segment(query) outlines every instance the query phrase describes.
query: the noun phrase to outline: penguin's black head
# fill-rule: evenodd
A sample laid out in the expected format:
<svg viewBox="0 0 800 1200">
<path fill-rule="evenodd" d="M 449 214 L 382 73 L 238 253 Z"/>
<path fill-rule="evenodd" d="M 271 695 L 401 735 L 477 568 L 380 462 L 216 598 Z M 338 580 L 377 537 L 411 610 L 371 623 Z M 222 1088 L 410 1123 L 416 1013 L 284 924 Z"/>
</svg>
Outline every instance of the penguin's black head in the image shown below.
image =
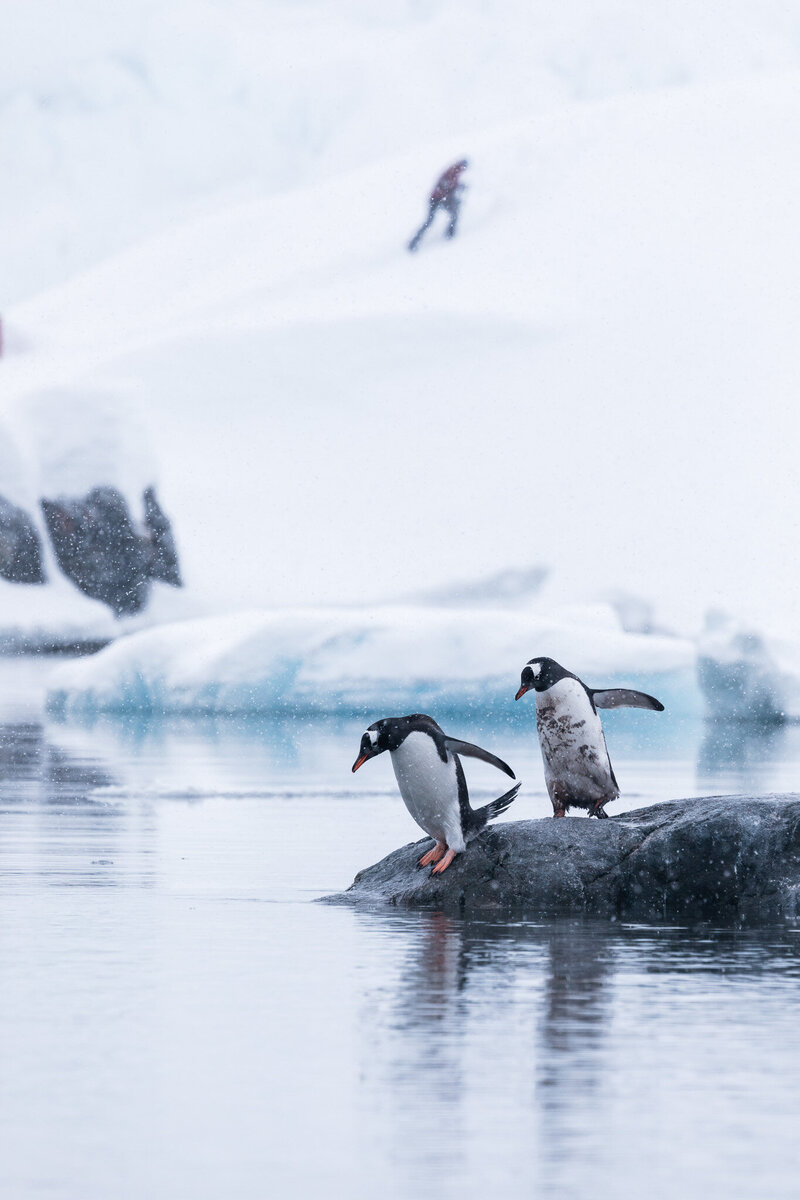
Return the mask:
<svg viewBox="0 0 800 1200">
<path fill-rule="evenodd" d="M 423 714 L 413 714 L 408 716 L 386 718 L 375 722 L 368 727 L 362 737 L 358 756 L 352 768 L 353 773 L 367 761 L 388 750 L 397 750 L 410 732 L 419 731 L 430 733 L 436 731 L 441 734 L 440 726 L 430 717 Z"/>
<path fill-rule="evenodd" d="M 554 660 L 547 657 L 539 657 L 529 661 L 523 669 L 521 675 L 521 685 L 515 696 L 515 700 L 519 700 L 526 692 L 533 689 L 539 692 L 545 691 L 561 679 L 574 676 Z"/>
<path fill-rule="evenodd" d="M 383 721 L 378 721 L 369 726 L 362 736 L 358 756 L 352 767 L 353 773 L 367 761 L 383 752 L 389 748 L 386 742 L 386 734 Z"/>
</svg>

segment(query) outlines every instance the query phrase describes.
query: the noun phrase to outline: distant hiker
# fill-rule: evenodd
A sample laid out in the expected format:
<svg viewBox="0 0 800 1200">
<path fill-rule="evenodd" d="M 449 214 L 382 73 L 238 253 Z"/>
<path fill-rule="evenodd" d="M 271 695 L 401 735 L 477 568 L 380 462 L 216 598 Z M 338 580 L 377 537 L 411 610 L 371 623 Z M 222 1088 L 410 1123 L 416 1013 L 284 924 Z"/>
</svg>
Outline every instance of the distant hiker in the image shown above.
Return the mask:
<svg viewBox="0 0 800 1200">
<path fill-rule="evenodd" d="M 439 178 L 429 198 L 429 210 L 426 220 L 408 245 L 409 251 L 415 252 L 423 235 L 433 222 L 436 213 L 439 208 L 444 209 L 451 216 L 445 234 L 450 239 L 455 235 L 461 199 L 466 186 L 461 182 L 460 175 L 469 166 L 468 160 L 464 159 L 457 162 L 445 170 Z"/>
</svg>

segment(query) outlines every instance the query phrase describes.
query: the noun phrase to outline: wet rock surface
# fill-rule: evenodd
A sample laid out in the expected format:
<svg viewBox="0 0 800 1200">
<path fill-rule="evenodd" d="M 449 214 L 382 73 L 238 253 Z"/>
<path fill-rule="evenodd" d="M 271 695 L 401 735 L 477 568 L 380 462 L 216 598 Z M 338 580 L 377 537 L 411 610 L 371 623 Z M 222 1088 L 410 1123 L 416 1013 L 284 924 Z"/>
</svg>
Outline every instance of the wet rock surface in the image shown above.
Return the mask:
<svg viewBox="0 0 800 1200">
<path fill-rule="evenodd" d="M 800 917 L 800 794 L 753 796 L 723 796 L 678 800 L 615 816 L 606 821 L 571 818 L 502 823 L 487 829 L 441 877 L 416 866 L 420 855 L 433 843 L 428 839 L 405 846 L 358 874 L 349 891 L 326 900 L 364 907 L 383 905 L 432 908 L 471 915 L 507 912 L 532 917 L 591 915 L 630 920 L 727 921 L 767 923 Z"/>
</svg>

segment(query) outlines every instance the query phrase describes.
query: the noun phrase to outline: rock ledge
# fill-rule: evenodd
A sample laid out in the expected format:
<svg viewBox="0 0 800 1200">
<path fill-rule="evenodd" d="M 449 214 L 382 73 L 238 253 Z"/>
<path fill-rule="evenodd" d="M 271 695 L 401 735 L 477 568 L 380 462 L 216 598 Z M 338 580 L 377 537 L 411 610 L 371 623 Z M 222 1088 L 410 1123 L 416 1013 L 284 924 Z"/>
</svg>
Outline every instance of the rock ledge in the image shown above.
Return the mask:
<svg viewBox="0 0 800 1200">
<path fill-rule="evenodd" d="M 363 907 L 383 906 L 426 907 L 475 916 L 505 912 L 532 917 L 585 915 L 640 920 L 738 921 L 748 923 L 770 923 L 800 917 L 800 794 L 754 796 L 721 796 L 678 800 L 618 815 L 606 821 L 566 818 L 503 823 L 486 830 L 440 878 L 415 864 L 430 839 L 404 846 L 358 874 L 348 891 L 325 900 Z"/>
</svg>

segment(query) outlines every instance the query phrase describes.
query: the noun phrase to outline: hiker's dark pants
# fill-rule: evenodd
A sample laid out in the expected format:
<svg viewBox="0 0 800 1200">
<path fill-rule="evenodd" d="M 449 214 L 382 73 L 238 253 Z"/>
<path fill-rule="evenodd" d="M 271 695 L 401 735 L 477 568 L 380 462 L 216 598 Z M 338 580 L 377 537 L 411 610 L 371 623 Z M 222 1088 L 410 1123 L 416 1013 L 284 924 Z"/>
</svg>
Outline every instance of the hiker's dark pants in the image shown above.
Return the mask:
<svg viewBox="0 0 800 1200">
<path fill-rule="evenodd" d="M 431 200 L 429 204 L 429 210 L 426 220 L 414 236 L 409 244 L 409 249 L 413 250 L 417 248 L 422 237 L 431 225 L 438 209 L 443 208 L 449 215 L 450 219 L 444 236 L 452 238 L 456 232 L 460 206 L 459 196 L 453 195 L 437 201 Z"/>
</svg>

